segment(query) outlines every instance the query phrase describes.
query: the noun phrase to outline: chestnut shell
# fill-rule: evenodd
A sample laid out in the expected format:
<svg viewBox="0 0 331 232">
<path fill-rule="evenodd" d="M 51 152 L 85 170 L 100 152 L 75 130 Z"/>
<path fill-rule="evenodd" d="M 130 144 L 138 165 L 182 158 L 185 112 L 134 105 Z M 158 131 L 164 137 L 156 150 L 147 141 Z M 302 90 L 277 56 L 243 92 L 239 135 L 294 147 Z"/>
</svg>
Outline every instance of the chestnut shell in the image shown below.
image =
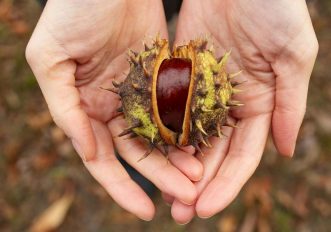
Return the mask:
<svg viewBox="0 0 331 232">
<path fill-rule="evenodd" d="M 235 90 L 230 81 L 231 76 L 227 72 L 225 67 L 230 53 L 225 53 L 223 57 L 217 59 L 212 51 L 207 48 L 207 40 L 201 39 L 192 40 L 186 45 L 176 47 L 170 53 L 168 40 L 157 38 L 154 42 L 152 47 L 145 46 L 145 50 L 139 53 L 129 52 L 130 71 L 123 83 L 114 83 L 121 98 L 124 116 L 129 126 L 119 136 L 123 136 L 128 134 L 137 135 L 143 138 L 153 147 L 160 145 L 170 145 L 183 146 L 192 145 L 200 150 L 199 143 L 211 146 L 208 140 L 209 136 L 222 136 L 222 126 L 230 125 L 227 121 L 230 107 L 239 106 L 239 102 L 230 100 Z"/>
</svg>

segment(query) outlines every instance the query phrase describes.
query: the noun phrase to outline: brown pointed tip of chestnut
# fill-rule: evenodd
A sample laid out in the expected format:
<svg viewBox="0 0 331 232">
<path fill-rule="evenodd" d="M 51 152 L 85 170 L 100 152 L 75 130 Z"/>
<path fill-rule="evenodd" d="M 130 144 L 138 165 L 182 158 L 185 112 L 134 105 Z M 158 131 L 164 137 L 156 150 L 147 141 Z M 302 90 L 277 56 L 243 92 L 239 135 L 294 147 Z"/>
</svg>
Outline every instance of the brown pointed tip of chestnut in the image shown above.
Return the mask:
<svg viewBox="0 0 331 232">
<path fill-rule="evenodd" d="M 196 105 L 194 103 L 191 107 L 191 111 L 194 113 L 196 110 Z"/>
<path fill-rule="evenodd" d="M 108 88 L 105 88 L 101 86 L 99 88 L 103 90 L 109 91 L 115 93 L 115 94 L 119 94 L 119 90 L 118 89 L 110 88 L 112 87 Z"/>
<path fill-rule="evenodd" d="M 197 134 L 199 141 L 203 143 L 207 148 L 208 146 L 208 144 L 205 140 L 202 134 L 200 133 L 202 132 L 198 132 Z"/>
<path fill-rule="evenodd" d="M 201 44 L 199 45 L 199 49 L 202 51 L 206 49 L 208 43 L 207 40 L 205 40 L 201 41 Z"/>
<path fill-rule="evenodd" d="M 118 137 L 121 137 L 132 133 L 132 131 L 129 127 L 128 129 L 124 129 L 119 135 L 118 133 Z"/>
<path fill-rule="evenodd" d="M 145 65 L 142 65 L 144 72 L 145 77 L 150 78 L 152 76 L 144 66 Z"/>
<path fill-rule="evenodd" d="M 204 76 L 202 73 L 198 73 L 197 76 L 197 80 L 202 80 Z"/>
<path fill-rule="evenodd" d="M 218 122 L 216 126 L 217 134 L 220 139 L 222 136 L 222 132 L 220 123 Z"/>
<path fill-rule="evenodd" d="M 136 51 L 129 49 L 129 54 L 130 56 L 134 56 L 137 57 L 138 55 L 138 53 Z"/>
<path fill-rule="evenodd" d="M 232 127 L 233 128 L 238 128 L 238 126 L 233 123 L 229 121 L 225 121 L 227 122 L 222 126 Z"/>
<path fill-rule="evenodd" d="M 133 83 L 132 86 L 135 90 L 140 91 L 142 90 L 142 87 L 137 83 Z"/>
<path fill-rule="evenodd" d="M 161 152 L 165 157 L 168 157 L 169 152 L 168 145 L 162 145 L 158 146 L 155 146 L 155 148 Z"/>
<path fill-rule="evenodd" d="M 151 48 L 145 43 L 144 42 L 144 47 L 145 51 L 149 51 Z"/>
<path fill-rule="evenodd" d="M 207 136 L 205 137 L 204 138 L 205 143 L 206 142 L 208 148 L 212 148 L 212 146 Z"/>
<path fill-rule="evenodd" d="M 197 93 L 198 95 L 204 97 L 202 96 L 206 96 L 207 92 L 207 89 L 203 88 L 202 88 L 198 90 Z"/>
<path fill-rule="evenodd" d="M 217 108 L 221 108 L 227 110 L 231 107 L 225 105 L 219 100 L 217 100 L 215 104 L 216 109 Z"/>
<path fill-rule="evenodd" d="M 119 88 L 121 85 L 122 84 L 118 82 L 114 80 L 113 79 L 112 83 L 115 88 Z"/>
<path fill-rule="evenodd" d="M 217 58 L 217 63 L 220 63 L 224 56 L 220 56 L 222 57 Z"/>
<path fill-rule="evenodd" d="M 124 138 L 124 140 L 130 140 L 138 137 L 139 136 L 135 133 L 131 133 L 127 138 Z"/>
<path fill-rule="evenodd" d="M 194 143 L 196 144 L 193 144 L 193 146 L 203 157 L 204 155 L 204 154 L 198 143 Z"/>
<path fill-rule="evenodd" d="M 228 101 L 226 105 L 230 107 L 232 107 L 243 106 L 244 104 L 238 101 L 233 101 L 235 100 L 231 101 Z"/>
<path fill-rule="evenodd" d="M 195 123 L 196 126 L 203 134 L 208 135 L 207 133 L 202 126 L 202 124 L 200 120 L 196 120 Z"/>
<path fill-rule="evenodd" d="M 168 158 L 169 152 L 169 146 L 167 145 L 163 145 L 164 152 Z"/>
<path fill-rule="evenodd" d="M 136 161 L 139 162 L 143 160 L 149 156 L 153 151 L 155 147 L 153 144 L 150 144 L 148 149 L 141 158 L 140 158 Z"/>
<path fill-rule="evenodd" d="M 201 110 L 204 112 L 212 112 L 213 110 L 214 109 L 209 109 L 205 106 L 203 106 L 205 105 L 201 106 Z"/>
<path fill-rule="evenodd" d="M 121 137 L 129 134 L 133 132 L 132 130 L 134 129 L 142 126 L 142 122 L 139 120 L 135 120 L 130 127 L 127 128 L 122 131 L 118 136 L 119 137 Z"/>
<path fill-rule="evenodd" d="M 240 82 L 236 81 L 232 81 L 231 83 L 232 87 L 237 87 L 235 86 L 241 85 L 247 82 L 248 81 L 242 81 Z"/>
<path fill-rule="evenodd" d="M 118 108 L 117 109 L 116 111 L 120 113 L 124 112 L 123 111 L 123 107 L 122 106 Z"/>
<path fill-rule="evenodd" d="M 235 73 L 229 74 L 228 77 L 229 80 L 235 77 L 240 75 L 243 71 L 241 70 Z"/>
<path fill-rule="evenodd" d="M 232 94 L 239 94 L 243 92 L 243 90 L 234 88 L 232 88 Z"/>
<path fill-rule="evenodd" d="M 216 88 L 220 88 L 221 86 L 221 81 L 217 78 L 214 83 Z"/>
</svg>

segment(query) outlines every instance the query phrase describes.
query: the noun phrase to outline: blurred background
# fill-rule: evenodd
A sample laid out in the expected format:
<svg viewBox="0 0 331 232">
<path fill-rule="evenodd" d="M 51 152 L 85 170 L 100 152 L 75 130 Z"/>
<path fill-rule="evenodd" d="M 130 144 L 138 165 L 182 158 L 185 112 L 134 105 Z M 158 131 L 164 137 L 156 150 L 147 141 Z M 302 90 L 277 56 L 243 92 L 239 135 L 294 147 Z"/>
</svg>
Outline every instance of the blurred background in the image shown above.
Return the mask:
<svg viewBox="0 0 331 232">
<path fill-rule="evenodd" d="M 272 144 L 271 139 L 268 143 L 262 162 L 254 175 L 242 190 L 239 197 L 224 211 L 207 220 L 195 219 L 187 225 L 183 226 L 176 225 L 171 218 L 170 209 L 162 200 L 158 191 L 153 196 L 153 200 L 157 206 L 156 218 L 150 222 L 143 222 L 117 206 L 107 194 L 93 179 L 86 170 L 62 131 L 54 125 L 36 81 L 25 60 L 24 53 L 25 47 L 42 10 L 36 0 L 0 0 L 0 231 L 36 231 L 40 230 L 59 231 L 170 231 L 239 231 L 243 232 L 258 231 L 331 231 L 331 80 L 330 76 L 331 50 L 331 0 L 315 0 L 307 1 L 320 46 L 319 54 L 311 80 L 306 118 L 301 129 L 294 158 L 290 160 L 280 157 Z M 168 12 L 169 30 L 172 34 L 175 29 L 176 15 Z M 172 5 L 167 4 L 166 8 L 178 8 L 178 4 Z"/>
</svg>

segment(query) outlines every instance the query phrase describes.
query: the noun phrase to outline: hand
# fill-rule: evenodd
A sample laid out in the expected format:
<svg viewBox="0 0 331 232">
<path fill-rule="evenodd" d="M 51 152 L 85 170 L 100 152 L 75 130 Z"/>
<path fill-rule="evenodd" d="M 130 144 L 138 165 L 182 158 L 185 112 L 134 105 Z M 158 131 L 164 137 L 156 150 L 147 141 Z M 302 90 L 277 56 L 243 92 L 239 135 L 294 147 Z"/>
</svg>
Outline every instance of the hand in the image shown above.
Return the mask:
<svg viewBox="0 0 331 232">
<path fill-rule="evenodd" d="M 115 110 L 120 106 L 119 97 L 115 94 L 102 90 L 98 87 L 110 87 L 113 79 L 121 81 L 128 72 L 127 49 L 142 50 L 142 41 L 149 36 L 154 36 L 159 33 L 162 37 L 167 37 L 165 20 L 161 1 L 111 1 L 106 0 L 90 1 L 79 1 L 49 0 L 27 47 L 26 53 L 27 59 L 37 79 L 48 105 L 53 118 L 57 125 L 72 139 L 74 147 L 82 158 L 86 167 L 115 200 L 121 206 L 144 220 L 151 220 L 155 210 L 152 202 L 139 186 L 132 180 L 116 158 L 114 151 L 114 147 L 127 162 L 151 181 L 161 190 L 188 204 L 193 203 L 196 197 L 196 189 L 190 180 L 197 180 L 201 177 L 202 169 L 201 163 L 189 154 L 195 151 L 190 148 L 185 152 L 174 149 L 169 154 L 170 163 L 156 150 L 141 162 L 137 162 L 145 152 L 147 148 L 139 139 L 126 140 L 117 136 L 127 125 Z"/>
<path fill-rule="evenodd" d="M 257 0 L 253 1 L 245 0 L 210 0 L 204 1 L 184 0 L 179 17 L 176 38 L 177 44 L 206 34 L 210 36 L 218 55 L 222 55 L 226 51 L 232 50 L 228 70 L 232 72 L 243 70 L 242 74 L 235 81 L 246 81 L 240 86 L 243 92 L 234 97 L 246 105 L 231 111 L 231 115 L 238 119 L 237 128 L 226 131 L 227 139 L 212 139 L 213 149 L 204 149 L 205 156 L 200 158 L 204 166 L 204 174 L 202 180 L 196 183 L 197 188 L 200 195 L 195 206 L 188 206 L 175 200 L 172 206 L 172 214 L 175 220 L 180 223 L 187 223 L 196 214 L 203 218 L 209 217 L 225 208 L 236 196 L 242 187 L 255 170 L 260 161 L 268 134 L 271 127 L 275 145 L 280 153 L 287 156 L 293 156 L 297 135 L 305 112 L 308 84 L 318 48 L 318 44 L 304 0 L 298 1 L 283 0 L 275 1 Z M 165 200 L 172 202 L 174 198 L 164 193 Z"/>
</svg>

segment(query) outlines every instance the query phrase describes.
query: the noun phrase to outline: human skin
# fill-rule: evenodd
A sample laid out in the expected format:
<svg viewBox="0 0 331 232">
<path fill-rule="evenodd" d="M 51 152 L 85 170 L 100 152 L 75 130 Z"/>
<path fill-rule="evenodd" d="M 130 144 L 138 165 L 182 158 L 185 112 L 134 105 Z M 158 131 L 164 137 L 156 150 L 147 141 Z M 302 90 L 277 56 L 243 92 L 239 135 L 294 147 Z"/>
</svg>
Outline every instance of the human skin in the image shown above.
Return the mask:
<svg viewBox="0 0 331 232">
<path fill-rule="evenodd" d="M 182 151 L 172 148 L 169 154 L 169 161 L 157 150 L 151 153 L 147 159 L 137 162 L 145 152 L 147 148 L 140 139 L 127 140 L 116 136 L 127 126 L 122 116 L 115 112 L 120 105 L 119 97 L 111 92 L 99 89 L 99 87 L 111 87 L 112 80 L 122 81 L 129 68 L 127 60 L 127 49 L 142 50 L 142 41 L 150 42 L 148 36 L 153 37 L 159 33 L 161 37 L 167 38 L 166 25 L 161 1 L 126 1 L 122 0 L 112 1 L 105 0 L 81 1 L 49 0 L 28 44 L 26 51 L 26 57 L 36 77 L 55 123 L 60 127 L 73 142 L 74 147 L 81 157 L 87 169 L 120 206 L 145 220 L 151 220 L 155 212 L 153 203 L 145 193 L 129 176 L 115 156 L 115 148 L 123 158 L 138 171 L 151 181 L 162 191 L 167 193 L 188 204 L 194 203 L 196 199 L 196 189 L 192 182 L 200 179 L 202 174 L 202 165 L 193 155 L 195 149 L 188 147 Z"/>
<path fill-rule="evenodd" d="M 231 115 L 236 118 L 238 128 L 227 130 L 228 139 L 212 139 L 213 149 L 204 149 L 205 156 L 199 157 L 204 167 L 203 179 L 195 183 L 199 196 L 197 201 L 194 205 L 188 206 L 176 200 L 170 194 L 163 194 L 165 200 L 172 205 L 172 216 L 180 224 L 188 223 L 196 214 L 202 218 L 207 218 L 221 211 L 232 202 L 259 164 L 268 134 L 271 128 L 274 143 L 280 154 L 285 156 L 292 157 L 294 152 L 297 135 L 305 113 L 308 87 L 309 81 L 318 50 L 318 44 L 305 1 L 279 0 L 208 0 L 204 1 L 184 0 L 179 16 L 175 43 L 179 44 L 199 36 L 208 35 L 213 43 L 217 54 L 222 55 L 226 51 L 232 50 L 228 68 L 231 73 L 243 69 L 243 73 L 234 80 L 245 83 L 238 87 L 244 91 L 234 97 L 245 105 L 232 111 Z"/>
</svg>

